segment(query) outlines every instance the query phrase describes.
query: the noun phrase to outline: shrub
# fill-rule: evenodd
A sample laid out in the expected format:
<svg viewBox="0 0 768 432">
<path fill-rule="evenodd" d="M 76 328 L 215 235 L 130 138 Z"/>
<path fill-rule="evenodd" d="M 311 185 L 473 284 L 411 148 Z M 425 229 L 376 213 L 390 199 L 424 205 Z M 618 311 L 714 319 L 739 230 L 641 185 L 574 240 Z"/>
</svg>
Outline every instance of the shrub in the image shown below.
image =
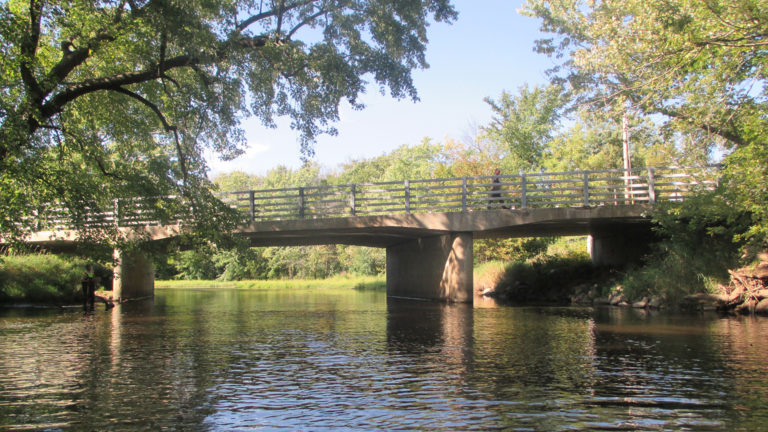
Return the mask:
<svg viewBox="0 0 768 432">
<path fill-rule="evenodd" d="M 715 193 L 708 193 L 689 198 L 681 204 L 661 204 L 653 217 L 657 225 L 656 229 L 662 239 L 654 245 L 643 266 L 629 270 L 621 282 L 624 292 L 629 298 L 636 299 L 646 296 L 660 296 L 666 298 L 668 303 L 675 304 L 688 294 L 711 291 L 719 283 L 727 281 L 729 276 L 728 269 L 737 267 L 743 243 L 735 240 L 748 229 L 750 221 L 748 215 L 737 211 L 722 196 Z"/>
<path fill-rule="evenodd" d="M 506 268 L 503 276 L 497 287 L 499 297 L 515 303 L 569 303 L 574 286 L 593 280 L 596 275 L 596 270 L 588 258 L 578 257 L 545 256 L 529 262 L 509 264 Z"/>
<path fill-rule="evenodd" d="M 82 296 L 80 284 L 87 261 L 80 259 L 67 259 L 53 255 L 19 255 L 19 256 L 0 257 L 0 301 L 5 303 L 14 302 L 47 303 L 62 303 L 79 301 Z"/>
</svg>

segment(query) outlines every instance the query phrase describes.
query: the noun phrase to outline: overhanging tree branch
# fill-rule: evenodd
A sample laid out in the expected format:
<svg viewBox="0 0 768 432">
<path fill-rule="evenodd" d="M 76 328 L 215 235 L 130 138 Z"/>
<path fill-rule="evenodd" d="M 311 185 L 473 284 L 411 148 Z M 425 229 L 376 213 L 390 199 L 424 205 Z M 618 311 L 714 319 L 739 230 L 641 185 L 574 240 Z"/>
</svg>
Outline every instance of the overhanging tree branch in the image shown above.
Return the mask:
<svg viewBox="0 0 768 432">
<path fill-rule="evenodd" d="M 695 118 L 680 112 L 677 110 L 671 108 L 656 106 L 654 108 L 658 113 L 681 120 L 699 129 L 713 133 L 737 145 L 745 145 L 746 141 L 741 135 L 734 131 L 730 131 L 719 127 L 713 130 L 710 124 L 697 122 Z"/>
<path fill-rule="evenodd" d="M 161 122 L 166 132 L 172 132 L 174 135 L 177 154 L 179 161 L 183 179 L 182 190 L 182 194 L 188 179 L 188 173 L 186 165 L 186 158 L 182 150 L 177 127 L 169 123 L 158 106 L 153 103 L 142 96 L 121 87 L 118 87 L 111 90 L 128 96 L 138 101 L 152 110 Z"/>
<path fill-rule="evenodd" d="M 286 39 L 291 39 L 296 32 L 301 28 L 309 24 L 319 17 L 327 13 L 327 10 L 321 8 L 318 12 L 314 14 L 309 16 L 301 22 L 296 25 L 290 30 L 286 36 Z"/>
<path fill-rule="evenodd" d="M 32 107 L 37 107 L 44 97 L 42 89 L 33 72 L 32 62 L 36 55 L 40 34 L 42 14 L 42 1 L 38 0 L 29 0 L 29 25 L 20 45 L 22 56 L 20 66 L 20 73 L 27 93 L 28 101 Z M 30 117 L 29 121 L 36 121 Z"/>
<path fill-rule="evenodd" d="M 315 0 L 306 0 L 302 1 L 298 1 L 292 4 L 284 5 L 282 0 L 280 6 L 276 9 L 271 10 L 254 15 L 244 20 L 234 28 L 239 32 L 243 31 L 252 24 L 261 20 L 272 17 L 279 17 L 284 13 L 292 10 L 298 8 L 309 5 L 315 2 Z"/>
<path fill-rule="evenodd" d="M 100 90 L 115 90 L 122 86 L 137 84 L 157 79 L 163 74 L 172 69 L 198 64 L 200 60 L 189 55 L 182 55 L 166 60 L 165 62 L 152 65 L 141 71 L 119 74 L 108 77 L 104 77 L 88 80 L 82 83 L 73 85 L 52 97 L 43 107 L 42 111 L 42 115 L 47 118 L 61 111 L 66 104 L 81 96 Z"/>
</svg>

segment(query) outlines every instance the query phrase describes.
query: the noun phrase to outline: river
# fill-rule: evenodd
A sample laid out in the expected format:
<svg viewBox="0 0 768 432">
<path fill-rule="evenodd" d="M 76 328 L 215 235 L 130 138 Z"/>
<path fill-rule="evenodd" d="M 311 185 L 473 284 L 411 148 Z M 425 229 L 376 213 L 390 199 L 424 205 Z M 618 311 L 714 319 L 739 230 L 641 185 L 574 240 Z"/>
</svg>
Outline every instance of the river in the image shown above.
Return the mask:
<svg viewBox="0 0 768 432">
<path fill-rule="evenodd" d="M 86 316 L 77 309 L 0 309 L 0 430 L 173 430 L 196 431 L 294 430 L 727 430 L 768 430 L 768 318 L 720 317 L 714 314 L 683 315 L 614 308 L 500 307 L 480 300 L 473 306 L 390 300 L 381 291 L 332 290 L 246 291 L 157 289 L 154 300 L 127 303 Z"/>
</svg>

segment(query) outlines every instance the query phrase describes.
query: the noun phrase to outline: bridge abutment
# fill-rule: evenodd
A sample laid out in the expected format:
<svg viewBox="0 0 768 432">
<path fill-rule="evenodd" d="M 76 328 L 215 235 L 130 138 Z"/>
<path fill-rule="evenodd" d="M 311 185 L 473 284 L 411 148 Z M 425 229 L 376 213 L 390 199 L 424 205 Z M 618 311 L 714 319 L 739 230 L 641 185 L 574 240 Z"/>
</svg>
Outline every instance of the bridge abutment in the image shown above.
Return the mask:
<svg viewBox="0 0 768 432">
<path fill-rule="evenodd" d="M 151 259 L 145 254 L 137 251 L 127 252 L 115 249 L 113 253 L 114 266 L 113 275 L 113 296 L 114 300 L 120 300 L 140 298 L 154 296 L 154 269 Z"/>
<path fill-rule="evenodd" d="M 622 266 L 633 263 L 638 263 L 650 250 L 650 246 L 653 240 L 653 233 L 648 225 L 635 224 L 631 226 L 607 228 L 595 231 L 590 234 L 587 241 L 587 247 L 594 265 L 599 266 Z"/>
<path fill-rule="evenodd" d="M 421 238 L 387 247 L 386 259 L 387 263 L 387 295 L 391 297 L 415 298 L 460 303 L 470 303 L 473 299 L 473 233 L 462 232 Z"/>
</svg>

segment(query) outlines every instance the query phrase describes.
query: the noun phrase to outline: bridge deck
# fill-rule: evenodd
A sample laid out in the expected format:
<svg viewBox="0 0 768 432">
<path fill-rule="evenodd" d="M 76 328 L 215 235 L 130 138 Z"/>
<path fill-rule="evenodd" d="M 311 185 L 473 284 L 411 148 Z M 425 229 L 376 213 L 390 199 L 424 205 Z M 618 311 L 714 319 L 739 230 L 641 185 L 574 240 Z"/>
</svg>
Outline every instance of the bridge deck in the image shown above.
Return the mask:
<svg viewBox="0 0 768 432">
<path fill-rule="evenodd" d="M 651 168 L 631 171 L 617 170 L 521 174 L 517 175 L 411 180 L 370 184 L 313 186 L 227 193 L 220 197 L 223 201 L 245 213 L 246 221 L 239 231 L 241 235 L 249 237 L 254 245 L 300 245 L 338 243 L 384 247 L 410 239 L 453 232 L 472 232 L 475 237 L 585 234 L 598 225 L 639 222 L 657 201 L 680 200 L 700 190 L 712 189 L 717 183 L 717 167 L 695 168 Z M 156 200 L 120 199 L 108 210 L 96 210 L 86 215 L 86 227 L 115 226 L 127 236 L 159 240 L 178 235 L 183 226 L 182 221 L 161 226 L 153 220 L 151 208 Z M 66 245 L 76 240 L 78 234 L 67 225 L 67 210 L 55 205 L 38 213 L 40 230 L 28 238 L 33 244 Z"/>
</svg>

